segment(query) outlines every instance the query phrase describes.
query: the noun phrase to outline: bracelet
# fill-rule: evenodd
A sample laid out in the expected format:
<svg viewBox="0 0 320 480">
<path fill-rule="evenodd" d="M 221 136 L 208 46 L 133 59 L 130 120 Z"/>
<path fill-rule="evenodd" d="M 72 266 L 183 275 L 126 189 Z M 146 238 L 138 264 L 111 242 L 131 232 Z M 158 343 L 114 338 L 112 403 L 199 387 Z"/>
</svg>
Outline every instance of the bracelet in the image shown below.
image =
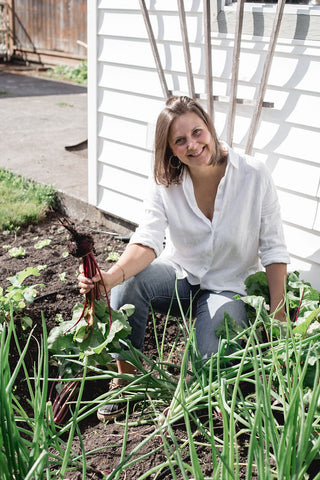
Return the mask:
<svg viewBox="0 0 320 480">
<path fill-rule="evenodd" d="M 122 283 L 125 282 L 126 278 L 124 269 L 123 268 L 120 264 L 116 263 L 115 264 L 114 266 L 116 266 L 120 268 L 122 272 L 123 276 Z"/>
</svg>

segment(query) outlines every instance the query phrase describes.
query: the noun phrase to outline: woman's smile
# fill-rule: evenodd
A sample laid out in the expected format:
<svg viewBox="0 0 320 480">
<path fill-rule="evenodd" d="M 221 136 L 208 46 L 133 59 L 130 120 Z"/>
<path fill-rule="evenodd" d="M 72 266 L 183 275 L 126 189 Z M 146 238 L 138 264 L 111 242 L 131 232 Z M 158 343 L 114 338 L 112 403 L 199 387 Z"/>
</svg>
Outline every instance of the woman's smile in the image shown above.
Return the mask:
<svg viewBox="0 0 320 480">
<path fill-rule="evenodd" d="M 202 153 L 203 152 L 205 147 L 202 147 L 198 152 L 194 153 L 190 153 L 189 156 L 193 157 L 196 158 L 194 157 L 199 157 Z"/>
</svg>

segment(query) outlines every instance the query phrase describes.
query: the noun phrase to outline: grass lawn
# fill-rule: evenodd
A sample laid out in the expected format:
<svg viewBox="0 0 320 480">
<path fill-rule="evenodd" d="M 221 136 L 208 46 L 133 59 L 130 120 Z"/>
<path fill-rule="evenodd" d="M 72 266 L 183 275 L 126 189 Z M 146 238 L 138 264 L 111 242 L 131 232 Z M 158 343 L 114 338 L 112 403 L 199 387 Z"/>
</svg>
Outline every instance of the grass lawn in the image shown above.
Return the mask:
<svg viewBox="0 0 320 480">
<path fill-rule="evenodd" d="M 14 174 L 8 170 L 0 168 L 0 231 L 13 231 L 18 229 L 23 226 L 33 223 L 38 223 L 44 216 L 47 209 L 55 204 L 55 191 L 53 187 L 41 184 L 37 184 L 32 181 Z"/>
</svg>

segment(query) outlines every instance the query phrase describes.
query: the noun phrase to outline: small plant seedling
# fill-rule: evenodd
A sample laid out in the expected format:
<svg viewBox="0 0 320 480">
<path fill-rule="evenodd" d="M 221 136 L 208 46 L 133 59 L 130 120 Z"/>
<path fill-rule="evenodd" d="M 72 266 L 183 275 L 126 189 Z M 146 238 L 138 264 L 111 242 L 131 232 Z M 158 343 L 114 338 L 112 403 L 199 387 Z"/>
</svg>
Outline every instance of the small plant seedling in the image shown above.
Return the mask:
<svg viewBox="0 0 320 480">
<path fill-rule="evenodd" d="M 61 281 L 64 282 L 66 281 L 66 272 L 61 272 L 63 273 L 58 274 Z"/>
<path fill-rule="evenodd" d="M 12 247 L 8 252 L 11 257 L 16 258 L 20 258 L 25 256 L 26 252 L 24 248 L 22 247 Z"/>
<path fill-rule="evenodd" d="M 45 247 L 50 245 L 51 241 L 51 239 L 43 239 L 45 240 L 41 240 L 36 243 L 34 247 L 36 249 L 41 249 Z"/>
<path fill-rule="evenodd" d="M 117 252 L 114 251 L 110 252 L 106 260 L 106 261 L 111 262 L 115 262 L 119 260 L 120 256 L 121 255 Z"/>
</svg>

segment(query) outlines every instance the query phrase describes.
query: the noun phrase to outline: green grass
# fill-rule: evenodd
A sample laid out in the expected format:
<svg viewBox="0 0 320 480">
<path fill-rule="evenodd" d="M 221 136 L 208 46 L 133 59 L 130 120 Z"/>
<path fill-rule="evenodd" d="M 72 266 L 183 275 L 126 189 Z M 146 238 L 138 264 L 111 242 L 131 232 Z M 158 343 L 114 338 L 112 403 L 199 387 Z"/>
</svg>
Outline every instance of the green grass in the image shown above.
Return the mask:
<svg viewBox="0 0 320 480">
<path fill-rule="evenodd" d="M 46 72 L 46 76 L 57 79 L 66 80 L 72 81 L 77 83 L 87 85 L 87 62 L 82 60 L 77 66 L 73 67 L 66 65 L 58 65 L 51 69 Z"/>
<path fill-rule="evenodd" d="M 14 174 L 8 170 L 0 168 L 0 231 L 16 231 L 19 227 L 38 223 L 44 216 L 49 206 L 55 205 L 55 191 L 52 186 L 37 184 L 27 179 Z"/>
</svg>

